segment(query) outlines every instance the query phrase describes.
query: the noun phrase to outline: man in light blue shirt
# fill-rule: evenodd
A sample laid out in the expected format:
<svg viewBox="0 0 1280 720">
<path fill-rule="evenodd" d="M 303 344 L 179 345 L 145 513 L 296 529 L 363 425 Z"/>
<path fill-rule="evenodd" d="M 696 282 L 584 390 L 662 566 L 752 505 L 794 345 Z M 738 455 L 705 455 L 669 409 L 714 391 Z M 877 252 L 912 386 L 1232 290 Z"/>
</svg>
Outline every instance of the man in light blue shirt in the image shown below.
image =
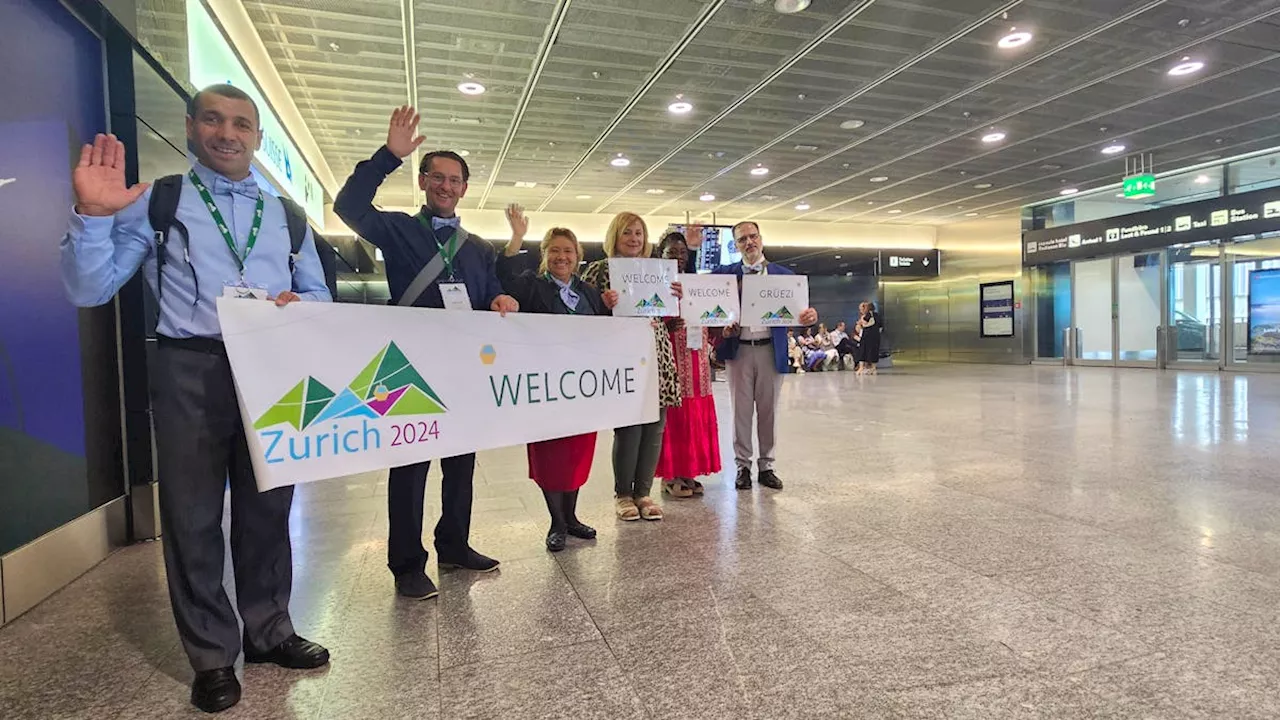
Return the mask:
<svg viewBox="0 0 1280 720">
<path fill-rule="evenodd" d="M 190 700 L 204 712 L 220 712 L 238 703 L 241 691 L 233 666 L 243 648 L 246 661 L 300 669 L 320 667 L 329 661 L 328 650 L 295 634 L 288 610 L 292 567 L 288 524 L 292 487 L 258 492 L 216 310 L 216 299 L 225 293 L 269 299 L 281 306 L 294 301 L 331 301 L 310 229 L 294 262 L 282 201 L 260 191 L 249 170 L 261 137 L 258 110 L 250 97 L 234 87 L 218 84 L 196 94 L 187 111 L 188 146 L 197 160 L 183 181 L 175 220 L 187 229 L 186 237 L 171 229 L 161 262 L 148 213 L 149 185 L 125 186 L 125 151 L 114 136 L 98 135 L 93 146 L 85 146 L 72 177 L 77 203 L 61 248 L 63 278 L 71 301 L 80 306 L 105 305 L 140 268 L 160 303 L 157 359 L 151 370 L 151 392 L 157 447 L 160 506 L 169 591 L 179 634 L 195 673 Z M 242 632 L 222 582 L 224 562 L 222 512 L 228 478 L 231 486 L 231 551 Z"/>
</svg>

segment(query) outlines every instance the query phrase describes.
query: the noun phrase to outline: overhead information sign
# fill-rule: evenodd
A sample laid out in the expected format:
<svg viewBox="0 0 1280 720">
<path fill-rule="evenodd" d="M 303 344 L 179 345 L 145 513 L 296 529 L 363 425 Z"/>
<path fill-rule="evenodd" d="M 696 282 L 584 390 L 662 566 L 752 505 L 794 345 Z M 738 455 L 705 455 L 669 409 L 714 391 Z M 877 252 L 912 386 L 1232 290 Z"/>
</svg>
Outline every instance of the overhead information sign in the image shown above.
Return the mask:
<svg viewBox="0 0 1280 720">
<path fill-rule="evenodd" d="M 1063 260 L 1115 254 L 1211 240 L 1280 231 L 1280 188 L 1270 188 L 1252 192 L 1162 208 L 1095 221 L 1023 233 L 1023 265 L 1030 266 L 1050 263 Z"/>
<path fill-rule="evenodd" d="M 940 273 L 940 251 L 935 249 L 929 250 L 887 250 L 879 251 L 879 275 L 883 277 L 924 278 L 931 277 L 938 277 Z"/>
</svg>

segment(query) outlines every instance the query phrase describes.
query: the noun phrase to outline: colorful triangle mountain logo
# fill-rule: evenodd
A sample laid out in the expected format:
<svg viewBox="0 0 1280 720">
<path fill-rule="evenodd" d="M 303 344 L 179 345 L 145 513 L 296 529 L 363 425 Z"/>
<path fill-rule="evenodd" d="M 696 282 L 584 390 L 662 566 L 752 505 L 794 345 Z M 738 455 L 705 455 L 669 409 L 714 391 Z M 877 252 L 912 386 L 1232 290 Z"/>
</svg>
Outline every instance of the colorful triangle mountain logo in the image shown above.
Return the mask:
<svg viewBox="0 0 1280 720">
<path fill-rule="evenodd" d="M 317 422 L 334 419 L 357 417 L 373 418 L 393 416 L 439 414 L 447 412 L 447 406 L 411 364 L 395 343 L 391 342 L 381 350 L 347 387 L 336 393 L 312 376 L 303 379 L 257 419 L 253 427 L 258 430 L 286 423 L 299 432 Z"/>
</svg>

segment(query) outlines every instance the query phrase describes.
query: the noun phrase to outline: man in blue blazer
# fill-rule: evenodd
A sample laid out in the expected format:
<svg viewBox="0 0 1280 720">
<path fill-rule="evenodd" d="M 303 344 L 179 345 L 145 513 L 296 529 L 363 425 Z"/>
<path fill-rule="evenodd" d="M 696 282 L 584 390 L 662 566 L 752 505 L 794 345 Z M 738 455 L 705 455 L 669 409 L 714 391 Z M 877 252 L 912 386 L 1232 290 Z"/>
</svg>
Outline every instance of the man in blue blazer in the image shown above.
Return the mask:
<svg viewBox="0 0 1280 720">
<path fill-rule="evenodd" d="M 727 366 L 734 413 L 734 452 L 738 472 L 735 485 L 738 490 L 750 489 L 752 484 L 751 461 L 753 451 L 751 434 L 754 416 L 758 412 L 759 484 L 779 491 L 784 486 L 774 470 L 776 442 L 777 410 L 783 375 L 788 372 L 786 327 L 742 327 L 735 325 L 723 329 L 724 340 L 717 353 Z M 738 275 L 741 293 L 741 278 L 746 274 L 795 274 L 786 266 L 768 263 L 763 254 L 764 242 L 757 222 L 744 220 L 733 227 L 735 242 L 743 261 L 715 269 L 716 273 Z M 806 327 L 817 323 L 818 315 L 814 308 L 806 308 L 798 316 L 799 324 Z"/>
<path fill-rule="evenodd" d="M 383 251 L 391 300 L 397 305 L 458 310 L 489 310 L 502 313 L 519 311 L 518 301 L 504 293 L 497 276 L 493 247 L 465 230 L 455 210 L 468 189 L 469 169 L 463 157 L 449 150 L 425 153 L 419 166 L 418 185 L 426 194 L 426 205 L 416 215 L 378 210 L 372 203 L 380 186 L 425 140 L 418 132 L 419 113 L 405 105 L 392 113 L 386 144 L 378 149 L 369 160 L 360 162 L 335 199 L 334 211 L 350 228 Z M 425 572 L 428 555 L 421 541 L 428 461 L 390 469 L 388 488 L 389 527 L 388 566 L 395 578 L 396 593 L 405 598 L 423 600 L 438 596 L 437 588 Z M 489 573 L 499 567 L 499 562 L 474 550 L 469 544 L 475 454 L 440 459 L 443 477 L 441 517 L 434 534 L 439 566 Z"/>
</svg>

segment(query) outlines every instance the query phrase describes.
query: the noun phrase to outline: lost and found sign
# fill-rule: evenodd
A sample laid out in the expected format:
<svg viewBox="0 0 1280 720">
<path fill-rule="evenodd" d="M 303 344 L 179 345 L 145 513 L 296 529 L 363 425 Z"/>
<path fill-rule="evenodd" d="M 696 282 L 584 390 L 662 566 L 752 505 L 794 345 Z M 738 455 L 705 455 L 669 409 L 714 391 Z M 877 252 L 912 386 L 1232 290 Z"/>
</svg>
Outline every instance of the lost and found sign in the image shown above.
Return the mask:
<svg viewBox="0 0 1280 720">
<path fill-rule="evenodd" d="M 649 321 L 622 318 L 454 312 L 445 310 L 331 303 L 293 303 L 281 309 L 266 301 L 219 298 L 218 313 L 235 381 L 254 469 L 261 490 L 514 445 L 657 421 L 658 391 L 653 336 Z"/>
<path fill-rule="evenodd" d="M 683 287 L 683 297 L 680 304 L 681 318 L 689 325 L 711 327 L 720 327 L 733 325 L 739 321 L 740 313 L 740 305 L 735 276 L 720 274 L 683 274 L 679 277 Z"/>
<path fill-rule="evenodd" d="M 671 284 L 678 280 L 678 262 L 674 260 L 623 258 L 614 257 L 609 260 L 610 287 L 619 292 L 619 300 L 613 311 L 614 316 L 627 317 L 656 317 L 675 316 L 679 314 L 679 302 L 672 291 Z"/>
<path fill-rule="evenodd" d="M 762 327 L 797 326 L 799 313 L 809 307 L 808 277 L 803 275 L 763 274 L 749 274 L 742 277 L 742 326 Z"/>
<path fill-rule="evenodd" d="M 1160 208 L 1106 219 L 1023 233 L 1023 266 L 1031 266 L 1072 259 L 1167 247 L 1171 245 L 1232 238 L 1280 230 L 1280 188 L 1271 188 L 1251 192 Z"/>
</svg>

